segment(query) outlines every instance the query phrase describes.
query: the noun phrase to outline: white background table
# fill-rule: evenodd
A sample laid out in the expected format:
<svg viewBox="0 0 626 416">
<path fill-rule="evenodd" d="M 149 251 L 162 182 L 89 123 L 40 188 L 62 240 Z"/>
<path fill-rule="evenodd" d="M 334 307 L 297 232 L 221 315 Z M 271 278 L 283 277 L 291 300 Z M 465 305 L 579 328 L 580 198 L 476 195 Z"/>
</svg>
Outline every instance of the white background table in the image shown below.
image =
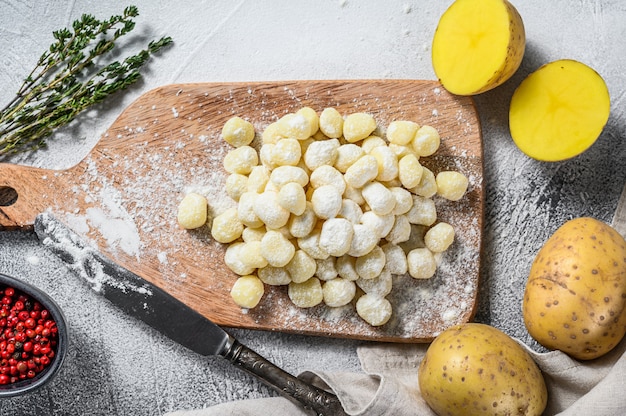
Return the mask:
<svg viewBox="0 0 626 416">
<path fill-rule="evenodd" d="M 524 327 L 520 308 L 523 289 L 532 258 L 547 237 L 567 219 L 588 215 L 610 222 L 626 178 L 626 3 L 618 1 L 520 0 L 514 2 L 525 22 L 527 41 L 525 58 L 519 71 L 502 87 L 474 98 L 483 124 L 486 204 L 481 291 L 477 320 L 491 324 L 537 349 Z M 438 20 L 450 1 L 201 1 L 180 2 L 139 0 L 134 2 L 140 9 L 134 41 L 125 47 L 124 55 L 151 39 L 170 34 L 176 43 L 150 62 L 140 83 L 79 118 L 76 123 L 60 132 L 47 150 L 16 158 L 12 162 L 63 170 L 81 161 L 124 108 L 145 91 L 170 83 L 310 79 L 436 79 L 430 61 L 430 43 Z M 158 415 L 177 409 L 198 408 L 232 400 L 266 396 L 274 393 L 224 361 L 197 356 L 122 313 L 90 291 L 61 261 L 41 246 L 33 233 L 4 230 L 0 235 L 0 272 L 17 276 L 44 289 L 62 306 L 70 326 L 71 342 L 65 365 L 50 386 L 24 397 L 0 401 L 0 415 L 107 414 Z M 599 140 L 583 155 L 561 163 L 540 163 L 525 156 L 515 147 L 508 133 L 508 103 L 515 88 L 525 76 L 547 62 L 563 58 L 577 59 L 596 69 L 606 79 L 612 99 L 611 119 Z M 68 26 L 84 12 L 103 18 L 120 13 L 128 3 L 65 0 L 39 1 L 0 0 L 0 104 L 8 102 L 40 55 L 52 42 L 51 31 Z M 361 342 L 255 331 L 233 330 L 239 339 L 293 374 L 309 369 L 361 371 L 355 350 Z"/>
</svg>

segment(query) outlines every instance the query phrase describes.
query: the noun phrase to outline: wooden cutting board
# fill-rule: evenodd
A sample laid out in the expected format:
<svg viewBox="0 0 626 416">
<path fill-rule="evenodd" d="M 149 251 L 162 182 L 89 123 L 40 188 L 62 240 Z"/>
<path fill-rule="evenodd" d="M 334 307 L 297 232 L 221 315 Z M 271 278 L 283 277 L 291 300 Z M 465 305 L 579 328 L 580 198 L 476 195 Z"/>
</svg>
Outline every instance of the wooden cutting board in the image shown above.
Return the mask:
<svg viewBox="0 0 626 416">
<path fill-rule="evenodd" d="M 484 195 L 480 123 L 472 99 L 450 95 L 435 81 L 386 80 L 306 81 L 168 85 L 146 93 L 126 109 L 106 132 L 88 156 L 75 167 L 61 172 L 0 163 L 0 229 L 30 229 L 38 212 L 49 211 L 111 260 L 164 289 L 218 324 L 225 326 L 393 342 L 427 342 L 450 325 L 471 320 L 475 311 L 479 280 Z M 302 310 L 293 306 L 286 295 L 286 287 L 268 287 L 261 304 L 253 310 L 242 310 L 231 301 L 229 291 L 236 277 L 223 264 L 224 246 L 212 240 L 208 226 L 192 232 L 181 229 L 176 222 L 177 205 L 187 191 L 196 190 L 208 195 L 212 216 L 235 204 L 224 192 L 225 171 L 222 166 L 223 157 L 232 148 L 220 138 L 222 125 L 231 117 L 237 115 L 252 121 L 258 134 L 269 124 L 288 112 L 293 112 L 308 105 L 320 113 L 325 107 L 336 107 L 344 116 L 356 112 L 371 112 L 383 131 L 392 120 L 410 120 L 436 127 L 443 138 L 439 152 L 420 161 L 435 172 L 447 169 L 463 172 L 470 180 L 469 193 L 458 203 L 435 198 L 439 220 L 450 222 L 456 229 L 456 243 L 441 257 L 437 273 L 432 279 L 420 281 L 407 276 L 395 277 L 393 292 L 389 297 L 394 309 L 393 319 L 382 327 L 371 327 L 357 316 L 353 304 L 334 309 L 321 306 Z"/>
</svg>

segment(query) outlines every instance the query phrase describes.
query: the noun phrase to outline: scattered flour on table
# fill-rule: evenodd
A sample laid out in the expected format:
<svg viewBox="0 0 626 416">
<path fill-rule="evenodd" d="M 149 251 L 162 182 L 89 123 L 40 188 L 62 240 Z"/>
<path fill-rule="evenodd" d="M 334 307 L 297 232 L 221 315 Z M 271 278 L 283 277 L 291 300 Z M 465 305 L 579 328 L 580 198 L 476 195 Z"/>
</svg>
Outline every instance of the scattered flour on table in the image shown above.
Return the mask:
<svg viewBox="0 0 626 416">
<path fill-rule="evenodd" d="M 40 259 L 38 256 L 34 255 L 27 255 L 26 257 L 26 261 L 30 264 L 34 266 L 35 266 L 39 265 L 40 261 Z"/>
</svg>

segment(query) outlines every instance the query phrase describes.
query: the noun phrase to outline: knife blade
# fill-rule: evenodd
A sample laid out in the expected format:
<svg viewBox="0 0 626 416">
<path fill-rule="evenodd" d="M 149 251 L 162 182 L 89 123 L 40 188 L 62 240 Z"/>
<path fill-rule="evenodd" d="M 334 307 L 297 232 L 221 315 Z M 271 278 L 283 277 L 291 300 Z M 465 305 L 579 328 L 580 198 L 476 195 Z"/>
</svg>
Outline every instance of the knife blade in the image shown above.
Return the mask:
<svg viewBox="0 0 626 416">
<path fill-rule="evenodd" d="M 223 329 L 163 290 L 110 260 L 91 247 L 76 234 L 49 213 L 42 213 L 36 217 L 34 228 L 39 240 L 66 263 L 70 269 L 83 278 L 93 290 L 100 294 L 127 314 L 142 321 L 179 344 L 203 356 L 221 356 L 236 366 L 257 378 L 289 399 L 299 404 L 307 411 L 319 416 L 336 416 L 347 415 L 337 397 L 332 393 L 309 384 L 281 369 L 248 347 L 244 345 Z"/>
</svg>

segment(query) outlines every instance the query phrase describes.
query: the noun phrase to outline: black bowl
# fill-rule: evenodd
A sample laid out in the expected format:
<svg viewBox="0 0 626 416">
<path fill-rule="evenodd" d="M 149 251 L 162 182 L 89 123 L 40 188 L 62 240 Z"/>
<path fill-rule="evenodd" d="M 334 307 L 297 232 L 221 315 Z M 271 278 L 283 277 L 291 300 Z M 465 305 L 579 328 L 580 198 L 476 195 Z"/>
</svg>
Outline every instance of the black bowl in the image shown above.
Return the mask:
<svg viewBox="0 0 626 416">
<path fill-rule="evenodd" d="M 42 306 L 48 310 L 58 329 L 56 350 L 55 348 L 55 354 L 50 363 L 46 368 L 31 379 L 27 379 L 4 385 L 0 385 L 0 398 L 18 396 L 35 390 L 43 386 L 51 380 L 58 372 L 61 367 L 67 353 L 68 337 L 68 330 L 64 316 L 59 306 L 45 293 L 41 289 L 10 276 L 0 273 L 0 284 L 12 287 L 18 291 L 20 291 L 38 301 Z"/>
</svg>

